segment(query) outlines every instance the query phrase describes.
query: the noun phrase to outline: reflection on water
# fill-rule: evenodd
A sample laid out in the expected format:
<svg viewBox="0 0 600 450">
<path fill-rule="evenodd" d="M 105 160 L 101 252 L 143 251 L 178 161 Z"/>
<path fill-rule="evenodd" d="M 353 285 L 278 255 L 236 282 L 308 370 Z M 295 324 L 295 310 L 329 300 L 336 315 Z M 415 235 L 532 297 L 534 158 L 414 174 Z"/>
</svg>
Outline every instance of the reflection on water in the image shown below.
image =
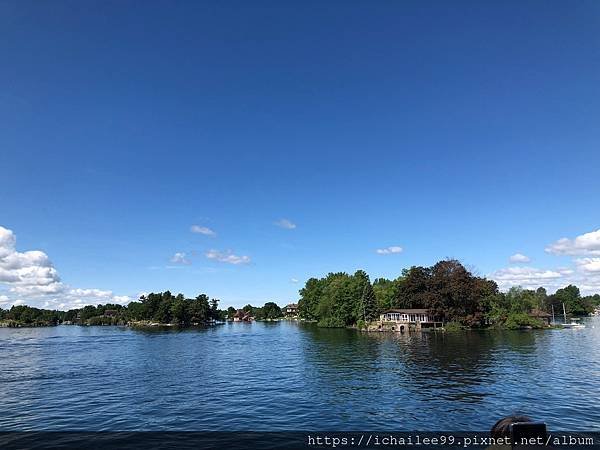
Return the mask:
<svg viewBox="0 0 600 450">
<path fill-rule="evenodd" d="M 357 332 L 343 329 L 320 329 L 313 325 L 283 322 L 273 323 L 232 324 L 202 329 L 138 331 L 119 327 L 64 327 L 29 329 L 0 329 L 0 403 L 0 430 L 142 430 L 431 430 L 488 429 L 498 417 L 517 411 L 547 422 L 552 430 L 600 430 L 600 319 L 589 319 L 584 330 L 568 330 L 394 334 Z"/>
</svg>

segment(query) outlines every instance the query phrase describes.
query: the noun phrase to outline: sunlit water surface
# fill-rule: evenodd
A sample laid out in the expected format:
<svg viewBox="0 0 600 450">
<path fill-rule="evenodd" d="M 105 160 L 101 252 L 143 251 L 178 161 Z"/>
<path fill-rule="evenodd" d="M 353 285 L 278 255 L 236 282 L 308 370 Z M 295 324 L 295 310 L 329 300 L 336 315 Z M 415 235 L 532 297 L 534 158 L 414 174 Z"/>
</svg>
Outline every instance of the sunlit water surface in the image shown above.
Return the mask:
<svg viewBox="0 0 600 450">
<path fill-rule="evenodd" d="M 551 430 L 600 430 L 600 319 L 587 319 L 585 329 L 569 330 L 435 333 L 421 334 L 365 334 L 343 329 L 323 329 L 293 322 L 236 324 L 181 331 L 138 331 L 127 328 L 63 326 L 50 328 L 0 329 L 0 430 L 264 430 L 486 430 L 501 416 L 518 411 L 547 422 Z"/>
</svg>

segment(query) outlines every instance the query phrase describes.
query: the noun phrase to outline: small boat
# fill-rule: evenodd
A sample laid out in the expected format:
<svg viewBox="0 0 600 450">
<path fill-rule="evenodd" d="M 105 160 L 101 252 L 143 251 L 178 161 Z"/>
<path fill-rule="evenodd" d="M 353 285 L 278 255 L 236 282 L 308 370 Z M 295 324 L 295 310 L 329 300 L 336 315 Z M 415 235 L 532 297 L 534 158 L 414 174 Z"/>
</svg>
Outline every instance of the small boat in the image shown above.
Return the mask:
<svg viewBox="0 0 600 450">
<path fill-rule="evenodd" d="M 576 329 L 585 328 L 585 325 L 581 323 L 578 322 L 579 320 L 580 319 L 572 318 L 570 323 L 566 323 L 562 324 L 562 327 L 565 328 L 569 328 Z"/>
<path fill-rule="evenodd" d="M 552 325 L 556 326 L 560 326 L 563 328 L 574 329 L 578 329 L 585 328 L 585 325 L 579 322 L 580 319 L 576 318 L 571 318 L 571 320 L 568 324 L 567 319 L 566 311 L 564 303 L 563 304 L 564 323 L 556 323 L 554 319 L 554 309 L 552 305 Z"/>
</svg>

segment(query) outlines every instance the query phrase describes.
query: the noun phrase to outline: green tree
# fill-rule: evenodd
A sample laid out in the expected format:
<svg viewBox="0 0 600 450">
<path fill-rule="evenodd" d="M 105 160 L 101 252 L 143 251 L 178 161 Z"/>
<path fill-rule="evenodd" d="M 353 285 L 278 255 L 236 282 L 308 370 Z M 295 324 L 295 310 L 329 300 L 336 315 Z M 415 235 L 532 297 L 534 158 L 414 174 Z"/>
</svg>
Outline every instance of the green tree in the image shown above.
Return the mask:
<svg viewBox="0 0 600 450">
<path fill-rule="evenodd" d="M 265 319 L 277 319 L 283 316 L 281 308 L 275 303 L 273 302 L 266 302 L 262 309 L 263 315 Z"/>
<path fill-rule="evenodd" d="M 323 293 L 326 285 L 326 280 L 324 279 L 310 278 L 306 283 L 304 288 L 299 291 L 300 295 L 300 299 L 298 303 L 299 316 L 306 320 L 315 320 L 319 319 L 318 309 L 323 297 Z"/>
<path fill-rule="evenodd" d="M 430 303 L 430 293 L 429 291 L 431 275 L 431 269 L 418 266 L 414 266 L 408 269 L 404 269 L 402 273 L 403 283 L 399 284 L 396 293 L 396 298 L 394 302 L 394 307 L 401 308 L 423 308 Z"/>
<path fill-rule="evenodd" d="M 566 312 L 571 315 L 584 315 L 588 313 L 585 305 L 581 297 L 579 287 L 572 285 L 557 290 L 555 294 L 551 297 L 550 302 L 554 307 L 557 312 L 562 311 L 562 304 L 565 305 Z"/>
<path fill-rule="evenodd" d="M 234 307 L 231 306 L 227 308 L 227 315 L 229 319 L 230 319 L 234 316 L 237 311 Z"/>
<path fill-rule="evenodd" d="M 190 316 L 189 303 L 180 293 L 171 303 L 171 315 L 173 323 L 181 325 L 189 325 L 191 317 Z"/>
<path fill-rule="evenodd" d="M 374 291 L 367 273 L 362 270 L 357 270 L 354 275 L 355 292 L 351 301 L 354 303 L 354 312 L 352 320 L 352 323 L 356 323 L 360 319 L 367 321 L 373 320 L 377 315 L 377 303 Z"/>
<path fill-rule="evenodd" d="M 205 294 L 199 294 L 196 298 L 191 301 L 190 310 L 190 314 L 192 323 L 201 323 L 206 321 L 209 319 L 210 313 L 209 297 Z"/>
<path fill-rule="evenodd" d="M 220 319 L 220 315 L 218 307 L 219 300 L 214 298 L 210 300 L 210 311 L 209 313 L 210 319 L 214 320 L 218 320 Z"/>
<path fill-rule="evenodd" d="M 374 281 L 372 286 L 376 301 L 378 312 L 382 312 L 396 306 L 395 301 L 398 295 L 397 291 L 402 279 L 390 280 L 383 278 L 379 278 Z"/>
</svg>

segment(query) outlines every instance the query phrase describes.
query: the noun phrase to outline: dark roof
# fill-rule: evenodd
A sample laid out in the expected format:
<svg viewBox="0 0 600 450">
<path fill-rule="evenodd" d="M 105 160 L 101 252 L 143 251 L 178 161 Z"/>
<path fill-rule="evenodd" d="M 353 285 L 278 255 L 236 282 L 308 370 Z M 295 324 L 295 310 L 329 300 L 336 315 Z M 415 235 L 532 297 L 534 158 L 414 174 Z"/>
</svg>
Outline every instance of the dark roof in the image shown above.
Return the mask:
<svg viewBox="0 0 600 450">
<path fill-rule="evenodd" d="M 292 303 L 287 305 L 286 304 L 286 308 L 298 308 L 298 304 Z"/>
<path fill-rule="evenodd" d="M 429 313 L 429 309 L 390 309 L 385 311 L 384 310 L 384 314 L 389 313 L 397 313 L 412 314 L 416 314 Z"/>
</svg>

